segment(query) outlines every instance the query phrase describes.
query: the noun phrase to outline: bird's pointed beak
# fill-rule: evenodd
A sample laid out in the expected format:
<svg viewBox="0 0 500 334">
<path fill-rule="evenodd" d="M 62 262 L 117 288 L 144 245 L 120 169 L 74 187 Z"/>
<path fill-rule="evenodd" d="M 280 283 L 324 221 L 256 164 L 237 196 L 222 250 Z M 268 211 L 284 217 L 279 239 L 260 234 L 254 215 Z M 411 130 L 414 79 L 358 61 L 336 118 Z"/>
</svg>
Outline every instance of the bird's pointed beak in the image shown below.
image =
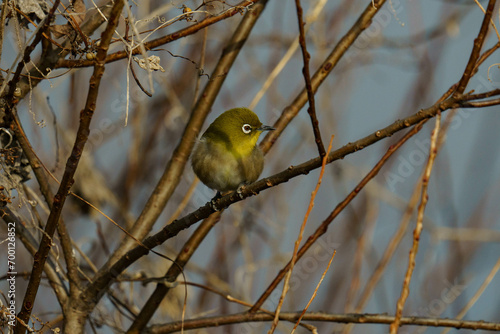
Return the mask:
<svg viewBox="0 0 500 334">
<path fill-rule="evenodd" d="M 262 131 L 271 131 L 276 129 L 270 126 L 264 125 L 262 125 L 262 126 L 257 129 L 257 130 Z"/>
</svg>

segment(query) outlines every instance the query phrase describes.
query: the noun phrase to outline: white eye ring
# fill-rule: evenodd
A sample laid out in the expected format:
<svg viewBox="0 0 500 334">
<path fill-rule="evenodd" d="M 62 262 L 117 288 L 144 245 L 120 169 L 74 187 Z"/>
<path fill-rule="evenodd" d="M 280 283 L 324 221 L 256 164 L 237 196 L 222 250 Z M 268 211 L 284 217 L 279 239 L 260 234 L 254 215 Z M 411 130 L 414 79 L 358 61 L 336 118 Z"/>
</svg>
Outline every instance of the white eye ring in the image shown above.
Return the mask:
<svg viewBox="0 0 500 334">
<path fill-rule="evenodd" d="M 246 134 L 248 134 L 252 131 L 252 127 L 248 124 L 244 124 L 242 127 L 242 131 Z"/>
</svg>

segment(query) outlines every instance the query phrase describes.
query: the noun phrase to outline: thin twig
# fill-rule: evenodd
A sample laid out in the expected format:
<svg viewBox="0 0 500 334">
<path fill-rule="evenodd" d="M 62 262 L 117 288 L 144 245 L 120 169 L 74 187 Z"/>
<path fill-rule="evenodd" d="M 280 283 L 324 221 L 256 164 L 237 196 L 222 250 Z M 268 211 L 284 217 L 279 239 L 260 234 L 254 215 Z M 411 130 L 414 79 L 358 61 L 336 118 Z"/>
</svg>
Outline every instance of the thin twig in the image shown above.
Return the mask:
<svg viewBox="0 0 500 334">
<path fill-rule="evenodd" d="M 500 42 L 497 43 L 489 49 L 484 52 L 483 53 L 478 59 L 475 67 L 473 73 L 474 74 L 476 73 L 480 65 L 484 63 L 484 61 L 490 57 L 494 52 L 500 48 Z"/>
<path fill-rule="evenodd" d="M 494 99 L 492 100 L 482 101 L 466 102 L 460 103 L 460 107 L 465 108 L 482 108 L 489 107 L 493 106 L 500 105 L 500 99 Z"/>
<path fill-rule="evenodd" d="M 311 194 L 311 196 L 308 207 L 300 228 L 298 236 L 294 244 L 294 248 L 291 260 L 291 264 L 289 269 L 286 274 L 282 292 L 275 312 L 275 316 L 271 327 L 267 334 L 272 334 L 276 328 L 278 324 L 279 320 L 279 315 L 286 295 L 289 289 L 289 281 L 295 264 L 297 259 L 297 254 L 309 216 L 314 206 L 314 201 L 317 193 L 321 185 L 327 160 L 327 155 L 331 150 L 334 136 L 332 135 L 329 143 L 328 152 L 323 156 L 322 161 L 321 169 L 318 180 L 316 184 L 315 188 Z"/>
<path fill-rule="evenodd" d="M 409 294 L 409 287 L 412 275 L 415 265 L 415 260 L 418 250 L 420 237 L 423 227 L 423 222 L 424 214 L 428 198 L 428 184 L 437 153 L 437 141 L 441 124 L 441 114 L 438 112 L 434 129 L 431 136 L 431 142 L 428 161 L 422 179 L 422 189 L 420 202 L 418 210 L 417 220 L 413 238 L 413 245 L 410 251 L 408 268 L 404 280 L 401 295 L 397 303 L 396 314 L 394 321 L 390 327 L 390 333 L 393 334 L 397 333 L 400 325 L 400 320 L 402 316 L 402 312 L 407 298 Z"/>
<path fill-rule="evenodd" d="M 297 36 L 291 43 L 286 52 L 270 73 L 260 89 L 252 100 L 248 106 L 248 108 L 253 110 L 257 105 L 261 99 L 277 77 L 281 72 L 292 57 L 299 45 L 298 41 L 299 39 Z M 312 22 L 314 22 L 322 12 L 322 10 L 326 4 L 327 0 L 318 1 L 311 14 L 305 18 Z M 309 29 L 310 25 L 304 28 L 306 33 Z"/>
<path fill-rule="evenodd" d="M 147 52 L 141 39 L 138 44 L 134 46 L 135 38 L 133 37 L 139 37 L 139 32 L 136 25 L 134 17 L 131 10 L 128 5 L 126 8 L 128 14 L 127 19 L 130 23 L 131 30 L 133 31 L 132 38 L 132 42 L 129 44 L 122 36 L 118 34 L 120 38 L 126 46 L 126 51 L 130 51 L 129 60 L 132 56 L 131 51 L 134 49 L 139 49 L 140 53 L 145 61 L 148 78 L 149 87 L 151 91 L 151 94 L 154 94 L 153 78 L 150 61 L 148 60 Z"/>
<path fill-rule="evenodd" d="M 483 294 L 485 290 L 489 285 L 500 269 L 500 256 L 490 272 L 476 292 L 473 296 L 467 303 L 460 311 L 454 319 L 461 320 L 477 301 L 482 294 Z M 445 334 L 449 332 L 449 329 L 445 329 L 441 334 Z"/>
<path fill-rule="evenodd" d="M 194 96 L 192 108 L 195 104 L 199 97 L 199 93 L 201 80 L 201 74 L 203 73 L 203 69 L 205 65 L 206 55 L 206 50 L 208 35 L 208 27 L 203 28 L 203 35 L 201 43 L 201 48 L 200 55 L 199 64 L 198 68 L 199 74 L 196 79 L 195 87 L 194 92 Z"/>
<path fill-rule="evenodd" d="M 357 39 L 372 23 L 373 18 L 383 6 L 386 0 L 377 0 L 375 4 L 369 3 L 359 17 L 346 34 L 342 37 L 311 78 L 312 91 L 316 92 L 321 84 L 336 66 L 340 60 L 354 43 Z M 291 104 L 285 108 L 280 117 L 273 126 L 276 130 L 268 133 L 262 142 L 261 146 L 264 152 L 268 151 L 272 145 L 282 133 L 286 127 L 308 101 L 307 92 L 305 87 L 295 98 Z"/>
<path fill-rule="evenodd" d="M 135 81 L 139 87 L 147 96 L 151 97 L 154 95 L 148 91 L 141 83 L 135 72 L 133 64 L 132 65 L 130 61 L 127 63 L 130 64 L 130 70 L 132 74 Z M 149 64 L 147 60 L 145 62 Z M 151 72 L 150 70 L 149 72 Z M 127 109 L 128 111 L 128 108 Z M 127 118 L 128 120 L 128 117 Z"/>
<path fill-rule="evenodd" d="M 366 197 L 366 208 L 362 218 L 355 217 L 355 221 L 353 220 L 354 225 L 363 224 L 366 226 L 359 232 L 359 236 L 356 241 L 356 249 L 353 256 L 352 265 L 352 272 L 344 306 L 344 312 L 348 313 L 353 312 L 353 305 L 355 297 L 359 292 L 362 273 L 363 261 L 366 257 L 367 251 L 370 247 L 370 240 L 372 240 L 377 218 L 378 207 L 377 202 L 378 197 L 373 196 L 373 195 L 368 187 Z M 378 185 L 373 185 L 372 188 L 373 189 Z M 343 274 L 347 276 L 347 273 Z"/>
<path fill-rule="evenodd" d="M 55 146 L 54 150 L 55 156 L 55 160 L 52 172 L 53 173 L 59 168 L 60 158 L 59 136 L 58 126 L 56 113 L 55 112 L 50 101 L 49 95 L 48 97 L 47 95 L 46 99 L 49 110 L 53 118 L 54 136 L 54 140 Z"/>
<path fill-rule="evenodd" d="M 463 101 L 467 101 L 478 100 L 488 98 L 493 96 L 500 95 L 500 89 L 495 89 L 487 92 L 475 94 L 470 94 L 466 95 L 463 97 Z"/>
<path fill-rule="evenodd" d="M 303 310 L 298 319 L 291 333 L 292 334 L 294 333 L 296 329 L 299 325 L 300 324 L 303 317 L 306 313 L 309 307 L 316 296 L 320 286 L 326 275 L 336 254 L 336 250 L 335 249 L 330 259 L 328 264 L 323 273 L 313 293 L 306 306 Z"/>
<path fill-rule="evenodd" d="M 310 55 L 307 50 L 305 34 L 304 30 L 303 11 L 299 0 L 295 0 L 299 31 L 299 43 L 301 48 L 303 59 L 303 73 L 309 104 L 308 111 L 311 121 L 316 144 L 318 149 L 319 155 L 322 159 L 326 154 L 323 142 L 320 133 L 319 124 L 316 113 L 315 100 L 314 94 L 311 82 L 311 78 L 310 71 L 309 67 Z"/>
<path fill-rule="evenodd" d="M 491 24 L 493 28 L 494 29 L 497 36 L 497 38 L 500 42 L 500 34 L 497 28 L 493 19 L 490 19 Z M 485 10 L 479 2 L 478 0 L 474 0 L 474 1 L 477 5 L 483 12 L 485 14 L 486 14 Z"/>
</svg>

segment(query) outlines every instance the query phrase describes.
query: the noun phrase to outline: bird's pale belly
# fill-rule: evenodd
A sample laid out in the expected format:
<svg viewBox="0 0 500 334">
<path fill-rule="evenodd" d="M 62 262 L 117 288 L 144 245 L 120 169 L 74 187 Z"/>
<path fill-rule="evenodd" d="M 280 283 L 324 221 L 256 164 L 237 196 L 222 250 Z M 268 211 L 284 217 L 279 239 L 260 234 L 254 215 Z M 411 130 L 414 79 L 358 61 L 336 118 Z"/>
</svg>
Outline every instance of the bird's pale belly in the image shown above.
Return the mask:
<svg viewBox="0 0 500 334">
<path fill-rule="evenodd" d="M 193 170 L 203 183 L 210 188 L 223 192 L 237 189 L 240 185 L 255 182 L 262 172 L 264 159 L 261 151 L 257 146 L 248 156 L 238 158 L 231 153 L 218 148 L 213 145 L 209 146 L 206 142 L 200 142 L 194 150 L 201 150 L 200 154 L 194 154 L 192 161 Z"/>
</svg>

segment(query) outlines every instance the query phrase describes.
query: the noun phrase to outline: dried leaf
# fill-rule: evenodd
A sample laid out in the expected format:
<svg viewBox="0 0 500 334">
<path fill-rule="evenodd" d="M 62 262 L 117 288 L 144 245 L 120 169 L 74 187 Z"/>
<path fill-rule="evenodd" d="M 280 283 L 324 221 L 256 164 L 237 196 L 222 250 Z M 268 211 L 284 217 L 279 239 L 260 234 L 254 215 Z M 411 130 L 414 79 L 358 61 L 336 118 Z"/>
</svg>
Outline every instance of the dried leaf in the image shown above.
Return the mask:
<svg viewBox="0 0 500 334">
<path fill-rule="evenodd" d="M 58 39 L 67 35 L 72 31 L 73 31 L 73 29 L 70 25 L 66 24 L 64 25 L 56 25 L 50 26 L 50 30 L 54 38 Z"/>
<path fill-rule="evenodd" d="M 41 0 L 18 0 L 16 3 L 17 8 L 29 17 L 32 21 L 37 22 L 41 22 L 46 16 L 49 11 L 49 6 L 45 1 Z M 30 22 L 23 16 L 19 14 L 19 20 L 25 28 Z"/>
<path fill-rule="evenodd" d="M 157 71 L 166 72 L 160 64 L 160 58 L 157 56 L 153 55 L 147 58 L 148 63 L 149 61 L 149 66 L 150 70 L 155 71 Z M 148 70 L 148 66 L 145 59 L 140 59 L 137 57 L 133 57 L 133 59 L 142 69 L 147 70 Z"/>
<path fill-rule="evenodd" d="M 73 12 L 76 14 L 72 15 L 75 23 L 79 25 L 82 23 L 85 17 L 86 9 L 85 5 L 83 0 L 75 0 L 73 3 Z"/>
<path fill-rule="evenodd" d="M 72 10 L 69 12 L 68 23 L 64 25 L 54 25 L 50 27 L 51 32 L 56 39 L 66 36 L 75 30 L 74 27 L 80 25 L 83 21 L 85 17 L 86 12 L 86 8 L 83 0 L 75 0 L 73 3 Z"/>
</svg>

